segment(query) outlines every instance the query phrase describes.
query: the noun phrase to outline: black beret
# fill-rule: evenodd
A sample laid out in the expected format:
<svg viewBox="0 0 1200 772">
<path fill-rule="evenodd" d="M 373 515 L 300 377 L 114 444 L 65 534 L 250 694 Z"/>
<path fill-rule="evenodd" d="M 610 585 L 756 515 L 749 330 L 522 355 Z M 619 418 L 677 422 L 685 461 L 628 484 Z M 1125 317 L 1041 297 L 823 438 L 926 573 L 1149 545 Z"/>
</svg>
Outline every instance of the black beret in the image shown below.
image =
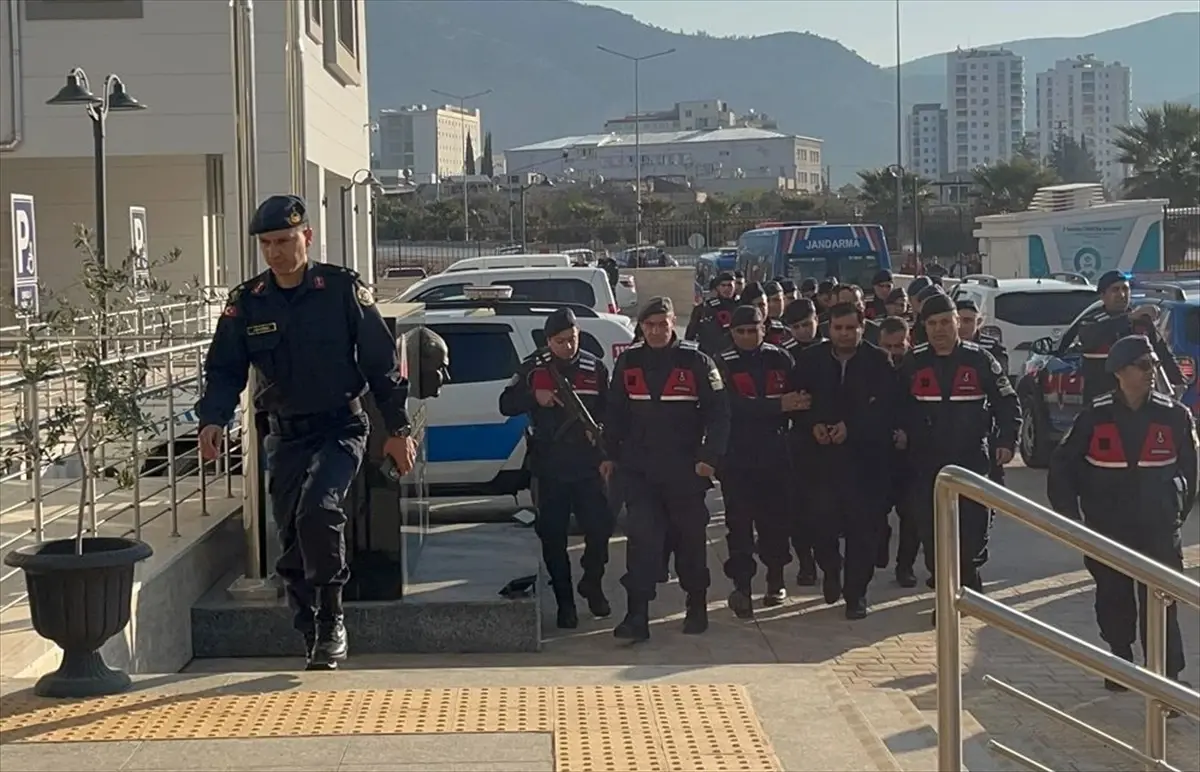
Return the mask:
<svg viewBox="0 0 1200 772">
<path fill-rule="evenodd" d="M 718 283 L 729 282 L 734 282 L 735 278 L 734 273 L 726 271 L 720 273 L 716 276 L 714 281 Z"/>
<path fill-rule="evenodd" d="M 1157 361 L 1157 357 L 1149 340 L 1146 336 L 1138 335 L 1131 335 L 1122 338 L 1112 345 L 1108 353 L 1105 364 L 1105 368 L 1108 373 L 1115 373 L 1121 369 L 1130 365 L 1143 357 L 1148 356 Z"/>
<path fill-rule="evenodd" d="M 784 310 L 782 316 L 782 321 L 789 326 L 796 323 L 804 321 L 812 317 L 816 314 L 815 304 L 809 298 L 800 298 L 789 304 Z"/>
<path fill-rule="evenodd" d="M 1110 270 L 1101 275 L 1096 285 L 1098 293 L 1103 293 L 1114 284 L 1120 282 L 1128 282 L 1128 278 L 1121 272 L 1116 270 Z"/>
<path fill-rule="evenodd" d="M 930 273 L 928 277 L 932 285 L 939 287 L 943 287 L 943 278 L 941 274 L 934 274 Z"/>
<path fill-rule="evenodd" d="M 753 282 L 746 285 L 741 294 L 740 301 L 747 304 L 761 297 L 765 296 L 762 285 L 757 282 Z"/>
<path fill-rule="evenodd" d="M 937 292 L 924 301 L 921 310 L 921 317 L 923 321 L 931 316 L 956 310 L 954 301 L 945 294 L 941 292 Z"/>
<path fill-rule="evenodd" d="M 249 226 L 249 235 L 253 236 L 268 232 L 285 230 L 308 223 L 306 206 L 303 198 L 292 195 L 274 195 L 263 201 L 256 210 Z"/>
<path fill-rule="evenodd" d="M 720 283 L 720 279 L 715 277 L 709 281 L 708 287 L 709 291 L 715 291 Z"/>
<path fill-rule="evenodd" d="M 735 280 L 744 280 L 745 276 L 742 271 L 738 270 L 733 273 Z"/>
<path fill-rule="evenodd" d="M 820 282 L 817 289 L 818 294 L 827 294 L 835 292 L 838 286 L 838 283 L 836 279 L 825 279 Z"/>
<path fill-rule="evenodd" d="M 916 299 L 920 302 L 924 303 L 936 295 L 944 295 L 946 294 L 942 288 L 935 284 L 930 284 L 918 292 Z"/>
<path fill-rule="evenodd" d="M 802 280 L 800 286 L 800 291 L 803 293 L 812 293 L 816 291 L 818 287 L 818 284 L 815 278 L 809 277 Z"/>
<path fill-rule="evenodd" d="M 740 306 L 734 310 L 732 316 L 730 326 L 735 327 L 761 324 L 764 320 L 762 312 L 757 308 L 753 306 Z"/>
<path fill-rule="evenodd" d="M 790 279 L 783 279 L 778 282 L 783 293 L 788 294 L 792 294 L 796 292 L 796 285 L 794 281 Z"/>
<path fill-rule="evenodd" d="M 780 284 L 776 281 L 769 281 L 762 286 L 763 295 L 770 296 L 781 294 L 783 290 Z"/>
<path fill-rule="evenodd" d="M 889 283 L 893 281 L 892 273 L 888 270 L 884 269 L 877 272 L 872 280 L 872 285 L 877 285 L 883 283 Z"/>
<path fill-rule="evenodd" d="M 887 303 L 894 303 L 906 300 L 908 296 L 906 290 L 901 287 L 895 287 L 889 294 L 886 300 Z"/>
<path fill-rule="evenodd" d="M 978 313 L 978 307 L 974 300 L 967 298 L 961 298 L 956 301 L 956 308 L 960 311 L 970 311 Z"/>
<path fill-rule="evenodd" d="M 547 338 L 551 337 L 573 327 L 577 326 L 577 320 L 573 311 L 569 308 L 561 308 L 556 310 L 547 316 L 544 326 L 544 333 Z"/>
<path fill-rule="evenodd" d="M 652 316 L 662 314 L 670 314 L 674 312 L 673 303 L 669 297 L 654 297 L 647 302 L 642 308 L 638 315 L 638 321 L 641 322 Z"/>
<path fill-rule="evenodd" d="M 931 280 L 926 276 L 917 276 L 908 284 L 907 291 L 909 296 L 915 296 L 924 289 L 932 285 Z"/>
</svg>

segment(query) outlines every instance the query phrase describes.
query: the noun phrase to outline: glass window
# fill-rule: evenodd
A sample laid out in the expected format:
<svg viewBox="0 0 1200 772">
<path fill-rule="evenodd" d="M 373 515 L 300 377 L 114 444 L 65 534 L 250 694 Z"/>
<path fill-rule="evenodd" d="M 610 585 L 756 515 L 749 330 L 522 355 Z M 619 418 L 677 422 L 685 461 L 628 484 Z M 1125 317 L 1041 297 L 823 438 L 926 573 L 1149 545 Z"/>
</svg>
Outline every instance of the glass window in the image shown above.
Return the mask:
<svg viewBox="0 0 1200 772">
<path fill-rule="evenodd" d="M 584 350 L 604 360 L 605 353 L 604 350 L 595 337 L 586 331 L 580 330 L 580 347 Z M 540 348 L 546 346 L 546 339 L 543 329 L 534 329 L 532 332 L 532 338 L 536 346 Z"/>
<path fill-rule="evenodd" d="M 450 384 L 466 384 L 509 380 L 515 372 L 520 361 L 511 339 L 512 328 L 506 324 L 464 324 L 442 325 L 432 324 L 430 328 L 444 339 L 449 350 Z"/>
<path fill-rule="evenodd" d="M 1200 345 L 1200 308 L 1194 307 L 1188 307 L 1183 310 L 1184 315 L 1183 328 L 1187 344 L 1194 346 Z"/>
<path fill-rule="evenodd" d="M 1069 325 L 1078 315 L 1095 301 L 1095 294 L 1091 291 L 1039 291 L 1037 292 L 1011 292 L 997 295 L 994 301 L 994 315 L 996 319 L 1015 325 L 1026 326 L 1047 326 L 1052 327 Z"/>
<path fill-rule="evenodd" d="M 586 282 L 575 279 L 529 279 L 525 280 L 500 280 L 492 282 L 493 285 L 501 285 L 513 287 L 512 299 L 521 301 L 574 303 L 593 308 L 596 300 L 593 288 Z"/>
<path fill-rule="evenodd" d="M 425 302 L 433 302 L 450 299 L 464 299 L 464 290 L 467 284 L 461 283 L 451 284 L 443 285 L 423 291 L 413 298 L 414 301 Z"/>
</svg>

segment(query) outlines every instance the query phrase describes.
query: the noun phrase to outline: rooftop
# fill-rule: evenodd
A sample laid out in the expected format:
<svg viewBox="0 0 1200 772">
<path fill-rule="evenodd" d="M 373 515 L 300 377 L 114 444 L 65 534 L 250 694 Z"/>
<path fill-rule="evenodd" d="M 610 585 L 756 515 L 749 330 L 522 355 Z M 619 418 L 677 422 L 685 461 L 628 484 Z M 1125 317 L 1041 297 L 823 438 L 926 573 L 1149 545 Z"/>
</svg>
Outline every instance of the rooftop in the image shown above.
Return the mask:
<svg viewBox="0 0 1200 772">
<path fill-rule="evenodd" d="M 674 132 L 645 132 L 640 135 L 640 144 L 644 146 L 714 142 L 756 141 L 772 139 L 798 138 L 818 142 L 823 140 L 806 137 L 800 137 L 776 131 L 746 127 Z M 562 137 L 511 149 L 507 152 L 550 150 L 562 150 L 581 147 L 635 146 L 635 135 L 628 133 L 603 133 Z"/>
</svg>

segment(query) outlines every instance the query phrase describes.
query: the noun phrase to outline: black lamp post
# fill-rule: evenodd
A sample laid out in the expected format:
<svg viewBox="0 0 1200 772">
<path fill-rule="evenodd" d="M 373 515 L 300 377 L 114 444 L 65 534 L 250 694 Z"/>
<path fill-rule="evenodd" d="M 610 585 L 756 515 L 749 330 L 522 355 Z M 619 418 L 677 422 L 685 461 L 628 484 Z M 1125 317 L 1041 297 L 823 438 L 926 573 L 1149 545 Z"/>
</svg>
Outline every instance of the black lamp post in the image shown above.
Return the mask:
<svg viewBox="0 0 1200 772">
<path fill-rule="evenodd" d="M 920 177 L 913 173 L 912 178 L 912 187 L 914 256 L 918 264 L 920 263 L 920 206 L 919 202 L 920 186 Z M 901 232 L 902 228 L 903 190 L 903 180 L 907 173 L 906 169 L 900 164 L 888 165 L 887 170 L 897 182 L 897 198 L 896 202 L 897 212 L 897 243 L 902 246 Z"/>
<path fill-rule="evenodd" d="M 373 194 L 383 186 L 370 169 L 360 169 L 353 174 L 350 180 L 350 184 L 339 188 L 340 194 L 340 223 L 342 254 L 342 266 L 347 268 L 348 246 L 347 213 L 347 200 L 350 193 L 357 186 L 369 186 Z"/>
<path fill-rule="evenodd" d="M 67 75 L 66 83 L 60 91 L 45 103 L 52 105 L 83 105 L 91 121 L 93 130 L 96 222 L 96 246 L 101 265 L 108 269 L 107 229 L 106 119 L 109 112 L 129 112 L 145 110 L 147 106 L 128 94 L 122 80 L 115 74 L 108 74 L 103 85 L 103 96 L 98 96 L 91 91 L 89 80 L 83 69 L 75 67 Z"/>
</svg>

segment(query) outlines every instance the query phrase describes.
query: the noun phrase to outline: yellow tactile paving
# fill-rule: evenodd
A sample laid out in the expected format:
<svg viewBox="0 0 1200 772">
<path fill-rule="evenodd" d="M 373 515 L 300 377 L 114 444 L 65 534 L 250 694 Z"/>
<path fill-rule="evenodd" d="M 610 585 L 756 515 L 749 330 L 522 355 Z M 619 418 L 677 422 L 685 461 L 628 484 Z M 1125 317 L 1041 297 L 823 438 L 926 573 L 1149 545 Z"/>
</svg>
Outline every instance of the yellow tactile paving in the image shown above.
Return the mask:
<svg viewBox="0 0 1200 772">
<path fill-rule="evenodd" d="M 0 743 L 63 743 L 89 741 L 202 740 L 372 735 L 518 732 L 553 733 L 557 772 L 673 772 L 770 772 L 782 769 L 741 686 L 729 684 L 664 684 L 568 687 L 507 687 L 270 692 L 262 694 L 182 695 L 131 694 L 80 701 L 53 701 L 22 694 L 0 700 Z"/>
</svg>

